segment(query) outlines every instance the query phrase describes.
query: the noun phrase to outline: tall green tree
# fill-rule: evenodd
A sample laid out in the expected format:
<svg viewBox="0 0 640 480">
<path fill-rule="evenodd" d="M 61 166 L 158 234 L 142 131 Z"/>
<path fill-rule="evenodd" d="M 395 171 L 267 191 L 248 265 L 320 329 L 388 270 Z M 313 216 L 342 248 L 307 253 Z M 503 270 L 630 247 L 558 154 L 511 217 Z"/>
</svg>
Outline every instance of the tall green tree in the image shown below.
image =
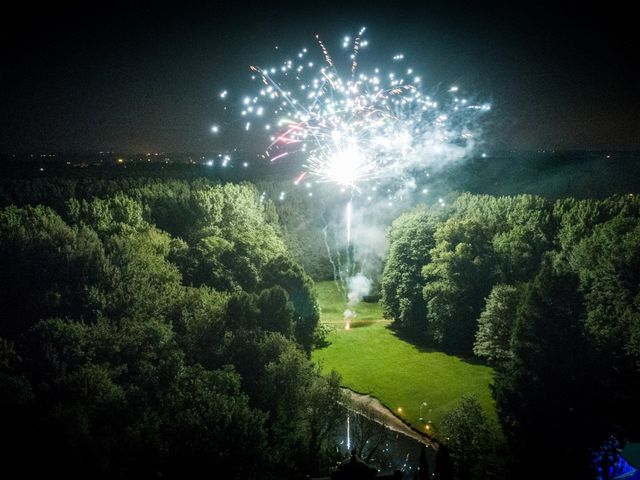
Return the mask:
<svg viewBox="0 0 640 480">
<path fill-rule="evenodd" d="M 496 468 L 491 464 L 495 454 L 496 442 L 494 427 L 487 418 L 477 398 L 470 396 L 464 396 L 456 407 L 445 414 L 441 423 L 441 433 L 447 440 L 447 445 L 455 454 L 458 477 L 462 479 L 480 479 L 487 478 L 488 474 Z"/>
<path fill-rule="evenodd" d="M 591 373 L 606 394 L 602 395 L 606 404 L 601 410 L 600 419 L 606 418 L 619 431 L 631 436 L 640 428 L 640 413 L 634 406 L 640 402 L 640 392 L 628 386 L 637 384 L 640 380 L 640 220 L 620 214 L 606 222 L 595 226 L 591 235 L 583 240 L 574 248 L 570 263 L 580 280 L 579 290 L 584 294 L 586 312 L 585 329 L 593 344 L 596 369 Z"/>
<path fill-rule="evenodd" d="M 141 231 L 112 235 L 106 242 L 106 251 L 110 267 L 108 274 L 108 279 L 110 284 L 107 305 L 105 309 L 107 315 L 111 317 L 140 316 L 156 318 L 168 318 L 174 311 L 175 301 L 182 293 L 180 272 L 169 260 L 171 240 L 167 234 L 151 227 Z"/>
<path fill-rule="evenodd" d="M 207 368 L 214 369 L 222 364 L 220 357 L 223 346 L 225 333 L 227 331 L 226 324 L 227 303 L 229 299 L 229 293 L 219 292 L 207 287 L 192 288 L 186 287 L 183 295 L 179 300 L 176 306 L 177 315 L 173 322 L 173 328 L 176 335 L 176 340 L 185 354 L 185 359 L 188 364 L 198 363 Z"/>
<path fill-rule="evenodd" d="M 608 221 L 595 226 L 591 235 L 583 240 L 575 247 L 571 263 L 580 278 L 580 289 L 584 292 L 587 306 L 587 316 L 586 323 L 588 331 L 602 349 L 612 352 L 624 353 L 634 360 L 640 367 L 640 219 L 619 215 Z"/>
<path fill-rule="evenodd" d="M 67 215 L 71 224 L 88 226 L 101 235 L 109 235 L 125 229 L 140 230 L 149 225 L 143 220 L 143 208 L 141 204 L 123 193 L 119 193 L 105 199 L 95 198 L 88 201 L 83 199 L 79 200 L 72 198 L 67 202 Z"/>
<path fill-rule="evenodd" d="M 262 287 L 280 286 L 285 290 L 293 307 L 294 315 L 294 334 L 297 341 L 307 352 L 311 352 L 319 320 L 319 310 L 311 278 L 305 273 L 301 266 L 285 256 L 277 256 L 266 264 L 262 273 Z"/>
<path fill-rule="evenodd" d="M 295 311 L 286 291 L 281 287 L 277 285 L 268 289 L 264 289 L 259 295 L 257 299 L 257 306 L 260 311 L 260 326 L 265 330 L 282 333 L 285 337 L 291 337 L 293 332 L 293 322 Z"/>
<path fill-rule="evenodd" d="M 511 349 L 511 340 L 521 294 L 520 288 L 515 286 L 498 284 L 492 290 L 487 298 L 485 306 L 479 317 L 478 324 L 473 351 L 475 355 L 486 360 L 493 365 L 498 365 L 509 360 L 512 356 Z"/>
<path fill-rule="evenodd" d="M 554 272 L 550 259 L 545 259 L 538 275 L 526 289 L 519 308 L 512 343 L 512 358 L 496 374 L 494 393 L 500 420 L 515 460 L 515 467 L 521 478 L 536 478 L 538 474 L 532 470 L 522 469 L 523 465 L 555 465 L 553 475 L 557 478 L 589 478 L 589 448 L 598 445 L 601 425 L 594 422 L 598 399 L 596 383 L 590 376 L 593 369 L 588 340 L 585 335 L 583 298 L 578 292 L 577 277 Z"/>
<path fill-rule="evenodd" d="M 422 268 L 431 261 L 431 251 L 435 246 L 435 240 L 434 236 L 437 225 L 437 216 L 427 208 L 421 207 L 404 214 L 395 220 L 388 234 L 389 244 L 389 250 L 385 264 L 381 282 L 381 287 L 384 317 L 394 320 L 394 325 L 422 336 L 425 331 L 426 304 L 422 291 L 425 281 L 422 275 Z"/>
<path fill-rule="evenodd" d="M 491 287 L 494 275 L 492 251 L 486 230 L 479 224 L 472 220 L 462 220 L 451 218 L 439 226 L 435 234 L 436 245 L 431 251 L 431 261 L 422 269 L 425 280 L 423 293 L 427 308 L 427 320 L 430 334 L 437 344 L 448 350 L 466 354 L 471 352 L 478 318 Z"/>
</svg>

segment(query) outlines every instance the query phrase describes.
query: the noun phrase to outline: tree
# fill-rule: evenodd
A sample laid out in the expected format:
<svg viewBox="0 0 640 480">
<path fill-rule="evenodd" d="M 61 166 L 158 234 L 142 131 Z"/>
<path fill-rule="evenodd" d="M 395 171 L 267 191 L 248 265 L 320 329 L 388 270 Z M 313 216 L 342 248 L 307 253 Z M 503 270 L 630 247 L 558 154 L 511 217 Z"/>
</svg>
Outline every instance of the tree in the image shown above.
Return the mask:
<svg viewBox="0 0 640 480">
<path fill-rule="evenodd" d="M 141 204 L 123 193 L 118 193 L 105 199 L 95 198 L 89 201 L 72 198 L 67 202 L 67 214 L 71 224 L 91 226 L 100 236 L 113 234 L 124 229 L 140 230 L 148 226 L 143 217 L 143 208 Z"/>
<path fill-rule="evenodd" d="M 167 232 L 172 236 L 187 240 L 191 240 L 198 230 L 205 225 L 218 221 L 219 211 L 209 203 L 204 202 L 200 192 L 212 186 L 207 182 L 189 182 L 170 179 L 161 181 L 150 182 L 128 191 L 139 201 L 144 205 L 145 215 L 146 220 L 160 229 Z"/>
<path fill-rule="evenodd" d="M 342 396 L 337 375 L 324 379 L 308 357 L 319 315 L 311 280 L 299 266 L 285 257 L 273 208 L 264 207 L 252 186 L 123 179 L 114 181 L 88 181 L 70 185 L 78 196 L 65 203 L 61 197 L 54 201 L 70 224 L 48 207 L 10 207 L 0 210 L 0 300 L 4 308 L 0 331 L 0 426 L 3 451 L 11 457 L 7 468 L 18 467 L 26 476 L 63 475 L 68 478 L 143 478 L 177 476 L 207 478 L 221 471 L 231 472 L 232 478 L 253 478 L 258 473 L 275 479 L 315 472 L 331 454 Z M 176 238 L 152 225 L 156 221 L 185 237 Z M 177 212 L 184 212 L 184 218 L 167 218 Z"/>
<path fill-rule="evenodd" d="M 109 289 L 108 300 L 105 312 L 107 316 L 117 318 L 128 316 L 143 316 L 155 318 L 165 318 L 172 314 L 176 300 L 181 294 L 181 276 L 177 268 L 169 260 L 171 239 L 167 234 L 151 227 L 142 231 L 125 233 L 111 236 L 106 243 L 107 256 L 111 267 L 109 271 Z"/>
<path fill-rule="evenodd" d="M 496 257 L 496 265 L 500 279 L 504 282 L 520 282 L 530 280 L 535 274 L 539 266 L 542 256 L 550 247 L 550 243 L 539 225 L 529 226 L 516 225 L 509 230 L 495 235 L 492 242 Z"/>
<path fill-rule="evenodd" d="M 486 296 L 490 290 L 493 278 L 492 252 L 485 229 L 473 220 L 460 220 L 451 218 L 439 226 L 435 234 L 436 245 L 431 251 L 431 261 L 422 269 L 426 281 L 423 293 L 427 308 L 427 320 L 430 333 L 435 342 L 447 350 L 467 354 L 471 352 L 478 319 Z"/>
<path fill-rule="evenodd" d="M 587 312 L 586 327 L 601 348 L 610 352 L 625 353 L 640 366 L 640 221 L 636 218 L 629 218 L 619 215 L 612 219 L 594 227 L 592 235 L 582 240 L 575 248 L 571 264 L 580 277 L 580 288 L 585 294 Z"/>
<path fill-rule="evenodd" d="M 502 426 L 517 466 L 534 464 L 556 465 L 555 474 L 560 477 L 586 478 L 589 474 L 589 448 L 597 446 L 602 432 L 602 425 L 595 421 L 598 401 L 597 379 L 590 377 L 593 371 L 592 358 L 584 332 L 583 302 L 575 276 L 557 273 L 553 269 L 551 259 L 546 258 L 535 280 L 526 287 L 518 312 L 512 340 L 512 358 L 497 371 L 494 387 L 494 397 Z M 526 478 L 537 476 L 535 472 L 516 467 L 520 476 Z"/>
<path fill-rule="evenodd" d="M 257 295 L 240 290 L 232 294 L 228 299 L 226 311 L 226 329 L 235 330 L 243 332 L 253 332 L 258 328 L 260 315 L 260 311 L 257 305 Z"/>
<path fill-rule="evenodd" d="M 600 201 L 591 199 L 583 200 L 578 200 L 574 198 L 568 198 L 557 201 L 554 205 L 553 215 L 558 225 L 558 230 L 556 236 L 556 242 L 559 248 L 557 257 L 555 258 L 556 268 L 563 270 L 570 269 L 569 264 L 574 249 L 584 239 L 590 236 L 597 225 L 604 223 L 618 215 L 628 218 L 637 218 L 640 214 L 640 197 L 632 196 L 614 196 Z"/>
<path fill-rule="evenodd" d="M 498 284 L 494 287 L 486 301 L 485 307 L 480 315 L 473 351 L 479 357 L 486 359 L 489 363 L 496 365 L 509 360 L 511 356 L 511 338 L 520 299 L 520 291 L 518 287 Z"/>
<path fill-rule="evenodd" d="M 325 247 L 323 229 L 324 225 L 322 219 L 326 207 L 324 202 L 317 202 L 315 198 L 309 197 L 307 192 L 296 188 L 290 191 L 288 182 L 280 181 L 261 181 L 256 184 L 260 191 L 266 192 L 267 198 L 277 198 L 282 191 L 287 191 L 286 201 L 273 202 L 265 201 L 265 208 L 274 208 L 281 227 L 283 238 L 287 246 L 288 256 L 301 265 L 306 273 L 316 281 L 333 279 L 333 270 Z"/>
<path fill-rule="evenodd" d="M 266 264 L 262 274 L 262 287 L 280 286 L 285 290 L 293 306 L 295 323 L 294 328 L 295 338 L 305 351 L 310 352 L 313 345 L 314 337 L 319 321 L 319 311 L 313 287 L 313 282 L 300 265 L 283 256 L 278 256 Z"/>
<path fill-rule="evenodd" d="M 599 379 L 598 384 L 604 401 L 600 416 L 627 434 L 632 436 L 640 427 L 640 413 L 634 406 L 640 402 L 640 392 L 627 386 L 636 384 L 640 379 L 640 224 L 637 218 L 630 218 L 621 214 L 606 222 L 595 226 L 591 235 L 583 240 L 574 248 L 570 263 L 579 278 L 579 290 L 584 295 L 586 312 L 585 327 L 586 333 L 593 344 L 594 366 L 593 377 Z"/>
<path fill-rule="evenodd" d="M 214 187 L 209 194 L 217 194 L 217 198 L 220 203 L 220 219 L 218 223 L 204 224 L 202 231 L 206 233 L 208 229 L 219 230 L 219 236 L 223 237 L 234 245 L 239 256 L 246 256 L 259 272 L 271 260 L 286 253 L 284 244 L 278 234 L 277 225 L 268 222 L 265 213 L 265 209 L 254 186 L 247 184 L 228 184 Z"/>
<path fill-rule="evenodd" d="M 265 330 L 282 333 L 285 337 L 290 337 L 293 332 L 293 326 L 294 310 L 293 306 L 289 300 L 287 293 L 281 286 L 276 286 L 263 290 L 259 295 L 257 299 L 257 306 L 260 311 L 260 326 Z"/>
<path fill-rule="evenodd" d="M 212 478 L 223 472 L 231 472 L 235 478 L 245 478 L 254 476 L 264 465 L 264 452 L 267 448 L 265 426 L 267 417 L 264 413 L 251 408 L 247 396 L 241 392 L 239 375 L 231 368 L 209 371 L 197 364 L 183 370 L 168 397 L 162 413 L 165 425 L 168 447 L 167 458 L 167 475 L 174 477 L 183 477 L 190 472 L 198 478 Z"/>
<path fill-rule="evenodd" d="M 210 369 L 218 368 L 222 364 L 220 358 L 226 330 L 226 324 L 227 304 L 230 296 L 226 293 L 216 291 L 207 287 L 192 288 L 188 286 L 177 303 L 176 308 L 179 312 L 173 323 L 173 328 L 176 335 L 176 340 L 185 354 L 186 362 L 191 365 L 197 363 Z"/>
<path fill-rule="evenodd" d="M 219 236 L 211 235 L 200 239 L 196 245 L 189 249 L 188 256 L 190 261 L 185 272 L 187 282 L 194 286 L 205 285 L 223 291 L 231 291 L 237 286 L 249 291 L 254 290 L 258 283 L 258 272 L 247 257 L 238 254 L 234 244 Z"/>
<path fill-rule="evenodd" d="M 425 333 L 426 304 L 422 292 L 425 282 L 422 273 L 423 266 L 429 263 L 431 258 L 430 252 L 435 245 L 434 236 L 438 218 L 428 209 L 421 207 L 404 214 L 394 221 L 388 234 L 389 244 L 389 251 L 385 264 L 381 282 L 381 287 L 384 317 L 394 320 L 394 325 L 406 331 L 411 331 L 421 336 Z"/>
<path fill-rule="evenodd" d="M 335 436 L 336 429 L 344 421 L 344 411 L 345 395 L 341 388 L 341 377 L 333 370 L 327 377 L 317 376 L 308 391 L 306 420 L 307 435 L 307 456 L 306 468 L 308 472 L 318 474 L 323 460 L 329 459 L 335 455 L 337 442 Z"/>
<path fill-rule="evenodd" d="M 476 479 L 486 478 L 487 473 L 490 469 L 491 459 L 495 445 L 493 429 L 476 397 L 466 395 L 455 408 L 446 413 L 441 422 L 441 430 L 443 435 L 447 440 L 447 446 L 455 453 L 458 477 L 462 479 Z"/>
</svg>

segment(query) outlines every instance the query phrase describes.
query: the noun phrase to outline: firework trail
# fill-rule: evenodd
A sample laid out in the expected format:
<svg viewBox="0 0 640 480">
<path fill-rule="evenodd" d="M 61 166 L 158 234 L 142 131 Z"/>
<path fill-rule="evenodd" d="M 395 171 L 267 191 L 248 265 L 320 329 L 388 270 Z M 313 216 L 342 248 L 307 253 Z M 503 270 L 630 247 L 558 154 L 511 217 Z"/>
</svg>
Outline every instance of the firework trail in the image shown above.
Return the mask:
<svg viewBox="0 0 640 480">
<path fill-rule="evenodd" d="M 339 254 L 335 262 L 328 239 L 328 232 L 329 224 L 326 220 L 324 210 L 321 214 L 321 216 L 324 226 L 322 230 L 324 243 L 327 252 L 327 256 L 332 267 L 333 271 L 334 282 L 338 291 L 344 296 L 345 292 L 342 280 L 342 275 L 341 270 L 340 259 Z"/>
</svg>

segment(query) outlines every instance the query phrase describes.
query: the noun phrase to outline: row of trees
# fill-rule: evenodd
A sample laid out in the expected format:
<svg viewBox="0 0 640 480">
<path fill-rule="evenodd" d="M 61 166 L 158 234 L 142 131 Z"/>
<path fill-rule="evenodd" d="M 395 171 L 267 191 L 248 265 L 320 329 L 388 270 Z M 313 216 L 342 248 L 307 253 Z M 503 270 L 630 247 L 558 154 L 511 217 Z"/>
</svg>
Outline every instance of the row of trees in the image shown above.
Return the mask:
<svg viewBox="0 0 640 480">
<path fill-rule="evenodd" d="M 317 332 L 318 312 L 310 278 L 287 254 L 272 207 L 249 185 L 151 181 L 114 188 L 105 196 L 73 196 L 62 202 L 53 194 L 51 206 L 32 206 L 27 199 L 0 210 L 0 392 L 0 424 L 3 458 L 24 474 L 62 473 L 66 478 L 212 477 L 228 471 L 238 478 L 274 478 L 315 471 L 335 452 L 332 443 L 341 395 L 337 376 L 322 378 L 308 358 Z"/>
<path fill-rule="evenodd" d="M 560 465 L 557 475 L 588 476 L 589 451 L 613 433 L 637 435 L 640 430 L 640 416 L 635 406 L 640 403 L 640 392 L 635 388 L 640 378 L 640 201 L 634 195 L 613 197 L 601 201 L 565 199 L 552 203 L 536 196 L 497 197 L 461 195 L 447 212 L 421 207 L 398 218 L 389 232 L 390 249 L 382 280 L 385 315 L 394 320 L 395 327 L 431 345 L 465 356 L 476 355 L 496 368 L 494 391 L 500 421 L 514 461 L 512 468 L 539 463 Z M 517 475 L 527 477 L 529 471 L 519 471 Z"/>
<path fill-rule="evenodd" d="M 0 207 L 10 206 L 47 205 L 59 212 L 65 212 L 70 197 L 80 202 L 109 198 L 122 193 L 139 201 L 144 209 L 143 215 L 151 223 L 175 236 L 185 239 L 193 229 L 207 222 L 206 209 L 202 203 L 201 192 L 221 183 L 201 177 L 190 181 L 174 177 L 166 179 L 143 177 L 134 172 L 126 176 L 110 178 L 102 172 L 101 176 L 95 178 L 88 176 L 78 178 L 64 177 L 36 178 L 12 178 L 0 179 Z M 317 280 L 333 279 L 333 270 L 327 255 L 323 230 L 328 223 L 335 223 L 340 220 L 334 217 L 338 200 L 334 194 L 309 197 L 307 188 L 292 189 L 290 180 L 262 179 L 253 182 L 259 192 L 269 199 L 279 199 L 281 192 L 286 192 L 286 200 L 264 201 L 265 213 L 270 220 L 277 218 L 281 236 L 289 256 L 302 266 L 309 276 Z M 330 237 L 329 242 L 335 247 Z"/>
</svg>

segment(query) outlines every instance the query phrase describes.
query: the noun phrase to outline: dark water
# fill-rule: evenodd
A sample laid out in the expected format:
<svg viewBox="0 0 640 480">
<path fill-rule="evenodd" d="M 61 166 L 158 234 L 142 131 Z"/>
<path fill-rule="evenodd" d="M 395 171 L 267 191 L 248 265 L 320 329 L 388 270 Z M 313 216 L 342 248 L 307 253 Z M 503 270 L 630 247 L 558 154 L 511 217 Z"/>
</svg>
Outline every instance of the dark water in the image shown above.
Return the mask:
<svg viewBox="0 0 640 480">
<path fill-rule="evenodd" d="M 423 444 L 398 432 L 387 429 L 381 446 L 374 455 L 369 465 L 378 469 L 379 474 L 391 474 L 395 470 L 400 470 L 403 474 L 403 479 L 413 479 L 414 473 L 419 464 L 420 454 Z M 336 433 L 336 439 L 342 458 L 348 459 L 350 455 L 347 445 L 347 414 L 345 413 L 343 422 Z M 426 450 L 430 473 L 434 469 L 436 451 L 427 445 Z M 373 421 L 361 416 L 360 420 L 371 425 Z M 354 416 L 359 414 L 350 411 L 349 415 L 353 423 Z M 352 430 L 358 427 L 351 427 L 350 438 L 358 433 Z M 369 439 L 370 443 L 375 443 L 379 437 Z M 355 439 L 349 438 L 352 442 L 350 447 L 354 448 Z M 365 453 L 368 453 L 365 446 Z"/>
</svg>

